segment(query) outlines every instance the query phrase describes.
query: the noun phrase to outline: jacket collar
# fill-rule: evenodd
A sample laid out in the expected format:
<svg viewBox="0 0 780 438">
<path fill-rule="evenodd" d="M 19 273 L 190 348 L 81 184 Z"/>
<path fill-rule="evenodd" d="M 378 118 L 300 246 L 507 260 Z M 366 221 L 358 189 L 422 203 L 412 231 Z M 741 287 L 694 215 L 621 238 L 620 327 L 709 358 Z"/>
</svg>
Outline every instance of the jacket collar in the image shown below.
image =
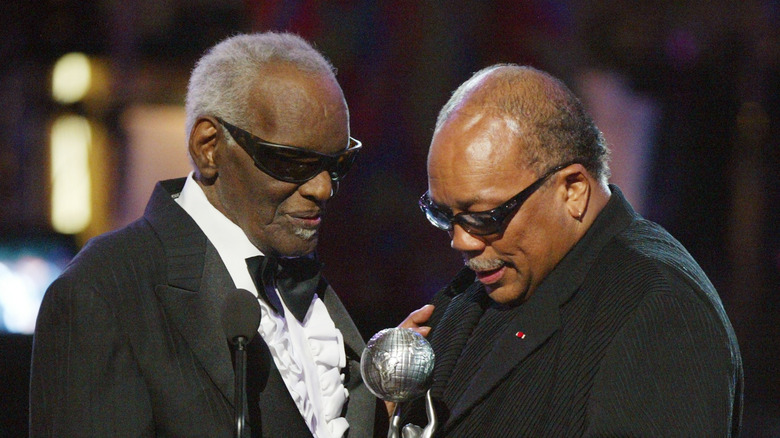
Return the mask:
<svg viewBox="0 0 780 438">
<path fill-rule="evenodd" d="M 225 285 L 234 288 L 233 283 L 216 250 L 187 213 L 175 203 L 174 199 L 182 189 L 185 178 L 158 182 L 143 216 L 151 225 L 163 245 L 166 259 L 166 283 L 156 286 L 155 292 L 172 324 L 184 338 L 198 360 L 230 404 L 233 403 L 234 377 L 228 344 L 224 336 L 221 321 L 221 310 L 225 295 L 229 290 Z"/>
</svg>

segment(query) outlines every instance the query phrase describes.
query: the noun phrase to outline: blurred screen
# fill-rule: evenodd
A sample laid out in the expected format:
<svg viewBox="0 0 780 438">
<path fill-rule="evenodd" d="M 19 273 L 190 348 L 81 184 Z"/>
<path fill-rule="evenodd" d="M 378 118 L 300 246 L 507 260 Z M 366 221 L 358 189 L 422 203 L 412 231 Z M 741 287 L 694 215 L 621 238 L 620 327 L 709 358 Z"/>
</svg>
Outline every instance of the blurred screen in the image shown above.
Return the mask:
<svg viewBox="0 0 780 438">
<path fill-rule="evenodd" d="M 42 298 L 48 286 L 61 273 L 76 251 L 71 241 L 64 236 L 29 236 L 25 237 L 0 237 L 0 332 L 10 333 L 33 334 L 35 327 L 35 323 Z"/>
</svg>

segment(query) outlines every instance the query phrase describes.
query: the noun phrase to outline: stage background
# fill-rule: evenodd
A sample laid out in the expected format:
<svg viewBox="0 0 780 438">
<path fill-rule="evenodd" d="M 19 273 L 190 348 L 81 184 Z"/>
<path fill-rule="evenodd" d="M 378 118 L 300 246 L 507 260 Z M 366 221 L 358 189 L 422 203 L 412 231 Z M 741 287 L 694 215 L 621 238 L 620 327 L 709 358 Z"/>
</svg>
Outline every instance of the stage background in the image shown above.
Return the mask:
<svg viewBox="0 0 780 438">
<path fill-rule="evenodd" d="M 54 273 L 90 237 L 138 218 L 156 180 L 185 175 L 189 165 L 185 151 L 182 107 L 189 70 L 207 47 L 236 32 L 290 30 L 312 41 L 336 66 L 351 112 L 352 135 L 364 142 L 364 151 L 329 208 L 320 248 L 326 275 L 344 301 L 365 337 L 401 321 L 409 312 L 423 304 L 462 266 L 459 256 L 450 249 L 447 235 L 430 227 L 415 201 L 426 189 L 425 161 L 436 114 L 456 87 L 478 69 L 499 62 L 529 64 L 560 77 L 583 98 L 613 149 L 613 178 L 643 215 L 663 225 L 687 247 L 714 282 L 737 333 L 745 363 L 746 385 L 744 435 L 748 437 L 780 436 L 780 338 L 776 332 L 780 316 L 780 203 L 778 129 L 780 118 L 780 3 L 776 0 L 641 1 L 527 0 L 466 1 L 420 0 L 375 2 L 367 0 L 309 1 L 119 0 L 11 0 L 0 4 L 0 204 L 0 266 L 14 269 L 33 252 Z M 93 220 L 85 230 L 72 235 L 55 234 L 50 224 L 49 131 L 55 117 L 72 113 L 87 118 L 97 132 L 91 155 Z M 7 325 L 0 324 L 0 377 L 5 384 L 0 396 L 0 436 L 26 436 L 30 334 L 13 334 Z M 102 81 L 83 101 L 57 104 L 51 97 L 51 69 L 56 61 L 69 51 L 90 55 Z M 9 282 L 0 283 L 0 295 L 14 295 Z"/>
</svg>

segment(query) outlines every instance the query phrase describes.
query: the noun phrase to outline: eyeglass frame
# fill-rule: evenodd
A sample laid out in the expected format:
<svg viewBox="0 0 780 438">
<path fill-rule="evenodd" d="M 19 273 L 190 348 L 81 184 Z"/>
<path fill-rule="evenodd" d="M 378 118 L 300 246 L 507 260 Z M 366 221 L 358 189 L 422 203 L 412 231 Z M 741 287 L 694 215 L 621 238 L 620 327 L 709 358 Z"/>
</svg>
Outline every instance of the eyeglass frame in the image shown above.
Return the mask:
<svg viewBox="0 0 780 438">
<path fill-rule="evenodd" d="M 239 145 L 253 160 L 255 167 L 270 176 L 281 181 L 298 184 L 302 184 L 314 178 L 322 172 L 327 171 L 329 176 L 332 181 L 337 183 L 342 180 L 353 164 L 350 163 L 343 175 L 339 175 L 334 171 L 328 169 L 330 163 L 336 163 L 339 158 L 348 153 L 355 154 L 361 150 L 362 146 L 362 142 L 350 136 L 348 147 L 340 153 L 334 154 L 327 154 L 300 147 L 281 144 L 266 141 L 250 132 L 228 122 L 217 116 L 213 116 L 221 125 L 225 127 L 235 143 Z M 287 177 L 282 177 L 266 167 L 258 157 L 256 151 L 261 146 L 272 149 L 278 149 L 294 151 L 301 153 L 310 154 L 320 157 L 320 165 L 318 171 L 305 179 L 295 179 Z M 249 141 L 255 149 L 251 151 L 249 146 L 245 145 L 243 141 Z M 241 141 L 236 137 L 242 137 Z M 351 160 L 354 162 L 356 156 Z"/>
<path fill-rule="evenodd" d="M 426 191 L 418 200 L 418 204 L 428 220 L 432 225 L 441 230 L 451 232 L 456 224 L 460 225 L 467 233 L 477 236 L 486 236 L 496 234 L 502 231 L 508 218 L 520 208 L 530 196 L 535 193 L 552 175 L 579 161 L 571 161 L 552 168 L 520 192 L 495 208 L 488 210 L 476 212 L 461 212 L 454 215 L 449 211 L 442 210 L 430 199 L 430 191 Z M 462 218 L 475 215 L 484 216 L 489 219 L 492 226 L 488 231 L 481 231 L 477 230 Z M 436 221 L 431 213 L 434 209 L 446 216 L 449 226 L 445 228 L 440 226 L 440 222 Z"/>
</svg>

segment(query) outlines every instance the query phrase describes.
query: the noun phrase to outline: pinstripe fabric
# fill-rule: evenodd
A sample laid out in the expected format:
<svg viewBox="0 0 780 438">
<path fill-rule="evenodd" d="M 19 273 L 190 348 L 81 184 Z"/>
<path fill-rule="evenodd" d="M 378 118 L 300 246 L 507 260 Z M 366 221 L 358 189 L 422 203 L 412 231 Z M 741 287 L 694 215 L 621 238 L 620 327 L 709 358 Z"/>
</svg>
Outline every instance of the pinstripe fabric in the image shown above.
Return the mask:
<svg viewBox="0 0 780 438">
<path fill-rule="evenodd" d="M 741 418 L 742 366 L 736 339 L 716 292 L 699 267 L 681 245 L 657 225 L 643 219 L 633 211 L 617 188 L 611 185 L 614 195 L 588 232 L 550 274 L 526 303 L 520 305 L 504 329 L 492 327 L 485 316 L 467 333 L 453 333 L 464 314 L 459 302 L 483 289 L 464 269 L 454 283 L 435 296 L 430 339 L 436 353 L 435 382 L 435 402 L 442 425 L 438 437 L 703 436 L 737 436 Z M 405 407 L 410 423 L 427 424 L 420 400 Z M 468 338 L 482 331 L 495 333 L 493 340 L 484 337 L 484 350 L 468 349 Z M 454 363 L 469 364 L 467 372 L 444 372 Z M 514 335 L 520 330 L 527 334 L 523 340 Z"/>
<path fill-rule="evenodd" d="M 490 353 L 489 349 L 483 348 L 487 345 L 493 345 L 499 335 L 504 332 L 504 328 L 515 313 L 515 309 L 500 308 L 494 305 L 490 306 L 488 302 L 489 298 L 485 294 L 482 288 L 477 288 L 484 308 L 471 334 L 468 338 L 458 358 L 445 390 L 441 397 L 445 404 L 450 405 L 454 404 L 467 389 L 472 376 L 480 370 L 486 356 Z"/>
<path fill-rule="evenodd" d="M 448 388 L 445 384 L 449 381 L 466 343 L 469 339 L 474 328 L 479 321 L 484 311 L 484 300 L 486 296 L 480 288 L 473 287 L 463 294 L 458 296 L 448 309 L 448 313 L 439 326 L 440 332 L 457 334 L 457 336 L 443 337 L 438 350 L 442 352 L 436 356 L 436 373 L 431 389 L 436 398 L 442 398 L 444 393 Z"/>
</svg>

